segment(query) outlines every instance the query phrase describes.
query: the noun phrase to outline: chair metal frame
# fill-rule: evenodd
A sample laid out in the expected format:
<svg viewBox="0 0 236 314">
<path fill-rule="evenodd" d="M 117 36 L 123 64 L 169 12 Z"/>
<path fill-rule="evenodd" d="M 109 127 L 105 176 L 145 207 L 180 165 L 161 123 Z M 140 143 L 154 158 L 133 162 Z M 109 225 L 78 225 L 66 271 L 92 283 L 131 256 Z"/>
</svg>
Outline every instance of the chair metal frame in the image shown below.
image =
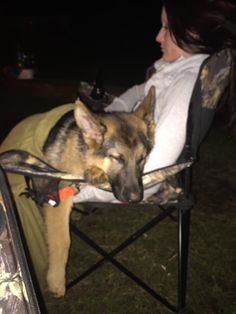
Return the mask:
<svg viewBox="0 0 236 314">
<path fill-rule="evenodd" d="M 192 202 L 184 202 L 177 207 L 175 206 L 170 206 L 162 211 L 142 227 L 132 234 L 124 241 L 111 251 L 109 252 L 106 251 L 71 222 L 71 231 L 103 257 L 88 269 L 81 274 L 67 285 L 68 290 L 92 273 L 106 262 L 110 262 L 112 264 L 131 279 L 139 286 L 172 311 L 178 313 L 185 308 L 186 302 L 186 287 L 187 273 L 188 251 L 188 245 L 190 221 L 190 210 L 192 206 Z M 152 288 L 140 278 L 132 272 L 121 263 L 115 259 L 115 256 L 129 245 L 134 242 L 151 229 L 166 218 L 170 216 L 176 209 L 178 212 L 178 297 L 177 306 L 171 303 Z"/>
</svg>

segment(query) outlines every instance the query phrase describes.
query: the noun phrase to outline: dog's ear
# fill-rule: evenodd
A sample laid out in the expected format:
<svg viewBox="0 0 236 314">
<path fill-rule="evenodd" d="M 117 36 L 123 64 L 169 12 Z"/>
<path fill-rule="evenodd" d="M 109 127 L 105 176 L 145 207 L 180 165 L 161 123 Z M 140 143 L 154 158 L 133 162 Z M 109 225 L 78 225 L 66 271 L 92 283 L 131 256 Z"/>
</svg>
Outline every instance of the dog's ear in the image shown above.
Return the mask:
<svg viewBox="0 0 236 314">
<path fill-rule="evenodd" d="M 78 126 L 81 130 L 85 141 L 90 147 L 94 147 L 95 144 L 99 145 L 101 144 L 103 140 L 103 136 L 106 130 L 105 126 L 101 124 L 100 120 L 99 119 L 96 114 L 91 111 L 79 100 L 77 100 L 75 104 L 74 114 L 75 120 Z"/>
<path fill-rule="evenodd" d="M 154 114 L 155 96 L 155 87 L 153 86 L 151 86 L 148 92 L 148 93 L 142 102 L 134 112 L 134 114 L 140 118 L 141 119 L 145 121 L 148 125 L 154 121 Z"/>
<path fill-rule="evenodd" d="M 139 118 L 145 121 L 146 124 L 148 128 L 148 135 L 151 142 L 154 143 L 155 125 L 154 119 L 155 99 L 155 87 L 153 86 L 151 86 L 148 93 L 142 102 L 134 112 L 135 115 Z"/>
</svg>

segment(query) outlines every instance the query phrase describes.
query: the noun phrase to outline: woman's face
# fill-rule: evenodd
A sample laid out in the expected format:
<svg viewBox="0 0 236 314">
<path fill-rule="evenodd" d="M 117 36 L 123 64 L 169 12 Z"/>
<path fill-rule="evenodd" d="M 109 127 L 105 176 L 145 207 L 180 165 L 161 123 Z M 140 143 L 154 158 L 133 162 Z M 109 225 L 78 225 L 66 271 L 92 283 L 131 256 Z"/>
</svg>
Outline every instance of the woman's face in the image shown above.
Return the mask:
<svg viewBox="0 0 236 314">
<path fill-rule="evenodd" d="M 169 62 L 175 61 L 177 59 L 182 56 L 187 57 L 191 55 L 191 54 L 185 51 L 181 48 L 177 46 L 172 37 L 169 30 L 168 25 L 168 21 L 165 8 L 163 6 L 161 14 L 161 22 L 162 26 L 158 33 L 156 37 L 156 41 L 159 43 L 163 54 L 162 57 L 164 61 Z"/>
</svg>

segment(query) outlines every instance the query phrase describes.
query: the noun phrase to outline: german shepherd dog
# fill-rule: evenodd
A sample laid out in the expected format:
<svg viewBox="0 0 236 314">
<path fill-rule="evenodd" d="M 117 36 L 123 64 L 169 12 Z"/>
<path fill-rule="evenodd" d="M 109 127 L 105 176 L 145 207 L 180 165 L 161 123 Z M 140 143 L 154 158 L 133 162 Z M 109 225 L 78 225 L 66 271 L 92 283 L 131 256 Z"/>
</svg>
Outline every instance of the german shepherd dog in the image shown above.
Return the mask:
<svg viewBox="0 0 236 314">
<path fill-rule="evenodd" d="M 61 171 L 82 176 L 90 184 L 95 185 L 105 182 L 109 182 L 113 194 L 121 203 L 140 202 L 143 197 L 143 189 L 142 178 L 144 165 L 154 144 L 154 131 L 155 127 L 154 118 L 155 88 L 151 87 L 147 95 L 135 111 L 130 113 L 121 112 L 101 113 L 93 112 L 80 101 L 76 101 L 74 109 L 63 115 L 51 129 L 42 147 L 43 160 L 53 167 Z M 43 208 L 44 218 L 47 232 L 48 254 L 48 263 L 47 282 L 48 290 L 58 297 L 65 295 L 65 272 L 70 244 L 69 223 L 69 218 L 73 202 L 73 195 L 61 200 L 56 209 L 48 203 L 44 203 Z"/>
<path fill-rule="evenodd" d="M 94 113 L 89 110 L 81 102 L 77 102 L 74 112 L 66 115 L 53 127 L 44 145 L 43 150 L 46 161 L 51 165 L 58 169 L 68 172 L 82 175 L 88 183 L 95 185 L 104 182 L 109 181 L 114 196 L 120 201 L 125 203 L 142 201 L 143 193 L 142 177 L 144 165 L 154 143 L 154 111 L 155 95 L 153 87 L 137 110 L 131 113 Z M 69 233 L 69 222 L 68 218 L 73 204 L 72 198 L 68 198 L 60 203 L 56 216 L 53 209 L 49 206 L 44 206 L 45 220 L 47 228 L 47 236 L 49 255 L 49 267 L 47 277 L 47 284 L 49 290 L 59 297 L 65 295 L 65 269 L 67 261 L 70 242 Z M 58 238 L 58 234 L 62 234 L 63 229 L 63 237 Z"/>
</svg>

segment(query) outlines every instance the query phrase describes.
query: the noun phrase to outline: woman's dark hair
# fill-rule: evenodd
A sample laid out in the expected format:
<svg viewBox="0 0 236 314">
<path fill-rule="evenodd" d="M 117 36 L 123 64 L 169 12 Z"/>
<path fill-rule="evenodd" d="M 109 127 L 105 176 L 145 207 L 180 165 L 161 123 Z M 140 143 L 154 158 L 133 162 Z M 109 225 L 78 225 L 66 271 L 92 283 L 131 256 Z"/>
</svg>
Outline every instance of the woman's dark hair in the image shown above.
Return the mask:
<svg viewBox="0 0 236 314">
<path fill-rule="evenodd" d="M 225 48 L 230 48 L 233 59 L 231 73 L 230 85 L 228 89 L 228 100 L 230 111 L 230 119 L 229 123 L 236 135 L 236 0 L 163 0 L 163 5 L 166 11 L 168 22 L 168 28 L 178 46 L 187 51 L 193 53 L 207 53 L 211 54 Z"/>
</svg>

